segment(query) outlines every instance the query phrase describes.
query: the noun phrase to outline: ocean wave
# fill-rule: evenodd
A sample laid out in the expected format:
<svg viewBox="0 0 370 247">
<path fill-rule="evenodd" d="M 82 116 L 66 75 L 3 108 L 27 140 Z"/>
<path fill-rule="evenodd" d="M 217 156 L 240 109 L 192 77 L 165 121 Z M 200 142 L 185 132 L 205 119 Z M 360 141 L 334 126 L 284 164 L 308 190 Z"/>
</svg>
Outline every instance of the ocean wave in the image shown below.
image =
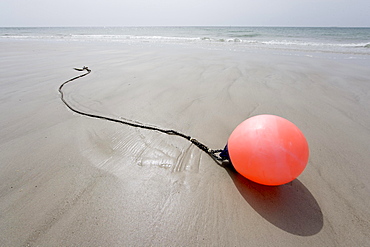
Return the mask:
<svg viewBox="0 0 370 247">
<path fill-rule="evenodd" d="M 252 38 L 260 36 L 259 34 L 241 34 L 239 35 L 231 35 L 232 37 L 239 38 Z"/>
<path fill-rule="evenodd" d="M 215 38 L 205 37 L 201 37 L 203 38 L 199 38 L 201 39 L 199 40 L 211 42 L 217 42 L 215 43 L 220 42 L 222 43 L 227 42 L 242 42 L 242 40 L 237 38 Z"/>
<path fill-rule="evenodd" d="M 268 45 L 272 45 L 291 46 L 301 46 L 320 47 L 334 47 L 353 48 L 359 47 L 364 48 L 370 48 L 370 44 L 362 43 L 325 43 L 313 42 L 295 41 L 281 40 L 283 41 L 276 40 L 272 40 L 270 41 L 261 41 L 262 44 Z"/>
<path fill-rule="evenodd" d="M 39 35 L 16 35 L 10 34 L 8 35 L 1 35 L 2 38 L 13 39 L 52 39 L 57 37 L 54 36 L 44 36 L 40 37 Z M 58 38 L 60 38 L 59 36 Z"/>
<path fill-rule="evenodd" d="M 106 41 L 119 41 L 126 42 L 124 41 L 141 42 L 168 42 L 172 43 L 195 42 L 227 43 L 242 43 L 246 45 L 250 44 L 251 45 L 278 46 L 314 47 L 331 47 L 354 48 L 370 48 L 370 43 L 328 43 L 287 40 L 274 40 L 252 39 L 244 39 L 241 37 L 252 37 L 256 35 L 238 35 L 231 37 L 212 37 L 208 36 L 198 37 L 183 37 L 173 36 L 151 35 L 139 35 L 117 34 L 66 34 L 61 33 L 37 35 L 25 35 L 27 34 L 20 35 L 5 33 L 3 33 L 0 37 L 4 38 L 23 39 L 44 39 L 53 40 L 57 39 L 83 41 L 91 41 L 95 40 Z"/>
<path fill-rule="evenodd" d="M 236 42 L 237 43 L 242 42 L 242 40 L 237 38 L 232 38 L 234 39 L 228 39 L 228 42 Z"/>
</svg>

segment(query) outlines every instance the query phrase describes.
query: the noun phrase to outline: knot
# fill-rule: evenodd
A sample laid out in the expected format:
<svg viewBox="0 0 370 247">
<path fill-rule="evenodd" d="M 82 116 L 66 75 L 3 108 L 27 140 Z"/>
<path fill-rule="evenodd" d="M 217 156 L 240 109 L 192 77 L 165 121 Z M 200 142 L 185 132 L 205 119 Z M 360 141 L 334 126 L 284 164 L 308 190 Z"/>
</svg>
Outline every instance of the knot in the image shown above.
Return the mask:
<svg viewBox="0 0 370 247">
<path fill-rule="evenodd" d="M 91 72 L 91 70 L 86 66 L 85 65 L 82 69 L 83 70 L 87 70 L 85 71 Z"/>
</svg>

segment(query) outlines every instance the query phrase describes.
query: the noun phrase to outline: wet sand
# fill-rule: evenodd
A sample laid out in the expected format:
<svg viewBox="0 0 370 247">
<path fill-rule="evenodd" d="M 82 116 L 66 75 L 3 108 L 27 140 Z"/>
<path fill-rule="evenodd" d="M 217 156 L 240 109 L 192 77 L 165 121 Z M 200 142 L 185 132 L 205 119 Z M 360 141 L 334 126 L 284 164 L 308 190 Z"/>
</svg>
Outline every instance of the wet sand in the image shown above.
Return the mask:
<svg viewBox="0 0 370 247">
<path fill-rule="evenodd" d="M 120 44 L 25 41 L 0 41 L 0 153 L 0 246 L 366 246 L 370 240 L 370 152 L 370 72 L 367 67 L 344 62 L 306 57 L 282 56 L 243 52 L 201 50 L 193 48 L 134 46 Z M 310 147 L 310 159 L 306 169 L 299 178 L 284 186 L 268 187 L 256 184 L 241 177 L 230 167 L 220 167 L 206 154 L 183 138 L 81 116 L 72 112 L 61 102 L 58 88 L 61 83 L 79 74 L 71 68 L 87 66 L 93 70 L 91 74 L 65 86 L 66 99 L 75 107 L 84 111 L 116 118 L 130 119 L 155 126 L 181 131 L 214 148 L 222 148 L 233 129 L 246 118 L 260 114 L 275 114 L 288 119 L 297 125 L 306 136 Z"/>
</svg>

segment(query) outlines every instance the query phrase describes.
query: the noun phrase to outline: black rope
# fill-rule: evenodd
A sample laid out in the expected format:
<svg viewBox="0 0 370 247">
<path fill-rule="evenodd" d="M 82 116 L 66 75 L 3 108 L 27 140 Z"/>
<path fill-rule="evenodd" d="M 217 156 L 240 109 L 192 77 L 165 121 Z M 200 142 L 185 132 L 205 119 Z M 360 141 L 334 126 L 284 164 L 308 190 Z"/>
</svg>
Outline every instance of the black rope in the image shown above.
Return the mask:
<svg viewBox="0 0 370 247">
<path fill-rule="evenodd" d="M 205 152 L 217 161 L 224 161 L 229 159 L 215 154 L 225 151 L 221 149 L 215 150 L 209 148 L 205 145 L 194 138 L 191 137 L 175 130 L 169 129 L 164 129 L 143 124 L 126 120 L 122 120 L 93 114 L 84 112 L 72 107 L 64 98 L 64 94 L 62 90 L 64 86 L 68 83 L 85 76 L 91 73 L 91 69 L 85 66 L 82 69 L 78 68 L 74 68 L 75 70 L 80 71 L 87 71 L 87 72 L 78 76 L 72 78 L 68 80 L 61 84 L 59 88 L 59 92 L 61 95 L 61 99 L 66 106 L 72 111 L 78 114 L 89 117 L 94 118 L 101 119 L 113 122 L 124 124 L 133 127 L 141 128 L 156 131 L 170 135 L 175 135 L 179 136 L 188 140 L 200 149 Z"/>
</svg>

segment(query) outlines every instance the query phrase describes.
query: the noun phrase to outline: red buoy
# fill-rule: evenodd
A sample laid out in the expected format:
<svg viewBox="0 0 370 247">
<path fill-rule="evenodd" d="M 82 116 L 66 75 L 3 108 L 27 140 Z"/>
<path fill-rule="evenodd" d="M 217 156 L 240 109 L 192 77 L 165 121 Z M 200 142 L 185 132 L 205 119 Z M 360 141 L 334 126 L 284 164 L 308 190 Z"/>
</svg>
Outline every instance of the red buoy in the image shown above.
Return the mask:
<svg viewBox="0 0 370 247">
<path fill-rule="evenodd" d="M 231 162 L 236 170 L 238 172 L 246 178 L 257 183 L 268 185 L 281 185 L 289 182 L 293 180 L 301 174 L 307 165 L 309 154 L 309 148 L 305 137 L 298 127 L 289 121 L 281 117 L 273 115 L 259 115 L 250 118 L 238 125 L 229 138 L 228 143 L 228 150 Z"/>
</svg>

